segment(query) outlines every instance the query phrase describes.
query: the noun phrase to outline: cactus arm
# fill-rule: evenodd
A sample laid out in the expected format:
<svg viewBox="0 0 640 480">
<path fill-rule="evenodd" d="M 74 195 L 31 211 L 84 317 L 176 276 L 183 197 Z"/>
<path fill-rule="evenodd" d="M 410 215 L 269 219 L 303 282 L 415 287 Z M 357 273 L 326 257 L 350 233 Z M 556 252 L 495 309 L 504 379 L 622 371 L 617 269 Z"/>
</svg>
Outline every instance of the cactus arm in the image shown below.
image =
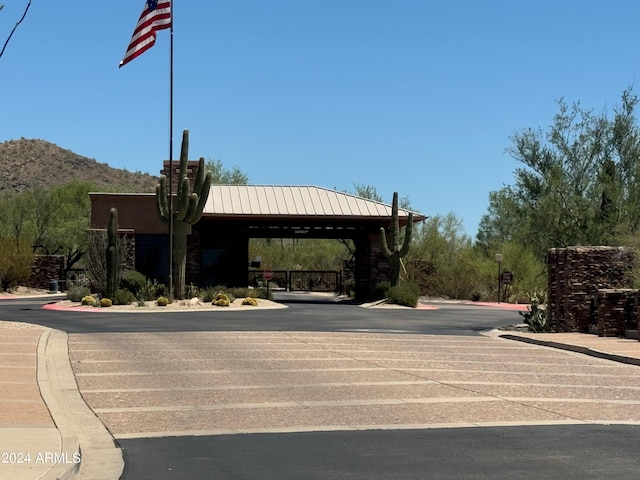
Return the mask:
<svg viewBox="0 0 640 480">
<path fill-rule="evenodd" d="M 194 209 L 189 219 L 189 223 L 193 224 L 197 223 L 200 219 L 202 215 L 204 208 L 208 198 L 212 181 L 212 177 L 210 172 L 207 172 L 204 178 L 204 182 L 202 186 L 200 191 L 197 192 L 198 196 L 198 201 L 197 205 Z"/>
<path fill-rule="evenodd" d="M 180 157 L 180 163 L 179 178 L 181 179 L 185 177 L 187 173 L 188 156 L 189 138 L 189 132 L 186 128 L 183 132 Z"/>
<path fill-rule="evenodd" d="M 389 249 L 386 237 L 386 233 L 384 228 L 380 227 L 380 241 L 382 249 L 383 254 L 388 258 L 392 255 L 392 251 Z"/>
<path fill-rule="evenodd" d="M 169 210 L 167 198 L 166 183 L 166 178 L 163 174 L 160 178 L 160 183 L 156 187 L 156 199 L 157 209 L 161 219 L 165 222 L 169 222 Z"/>
<path fill-rule="evenodd" d="M 192 225 L 197 222 L 193 222 L 192 219 L 194 217 L 198 202 L 198 195 L 195 193 L 191 193 L 188 198 L 188 205 L 185 216 L 186 217 L 182 220 L 186 223 Z"/>
<path fill-rule="evenodd" d="M 204 184 L 205 178 L 204 157 L 200 157 L 199 162 L 198 168 L 196 174 L 194 186 L 193 191 L 194 192 L 201 196 L 202 189 Z"/>
<path fill-rule="evenodd" d="M 409 212 L 408 218 L 408 222 L 405 231 L 403 243 L 402 247 L 399 251 L 400 258 L 406 256 L 409 252 L 412 234 L 413 224 L 413 214 Z"/>
<path fill-rule="evenodd" d="M 190 183 L 188 178 L 186 176 L 181 178 L 178 193 L 178 200 L 176 212 L 176 220 L 183 221 L 187 215 L 189 204 L 189 199 L 190 195 L 189 192 L 190 188 L 189 187 Z"/>
</svg>

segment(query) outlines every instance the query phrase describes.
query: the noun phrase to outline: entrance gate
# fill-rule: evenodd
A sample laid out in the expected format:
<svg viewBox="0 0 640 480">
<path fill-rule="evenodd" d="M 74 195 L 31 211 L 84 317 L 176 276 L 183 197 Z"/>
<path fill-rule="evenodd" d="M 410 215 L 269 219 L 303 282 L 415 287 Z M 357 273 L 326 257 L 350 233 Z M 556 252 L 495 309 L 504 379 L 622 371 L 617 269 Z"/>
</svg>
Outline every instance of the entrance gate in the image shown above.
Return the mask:
<svg viewBox="0 0 640 480">
<path fill-rule="evenodd" d="M 318 270 L 295 270 L 291 271 L 281 270 L 273 270 L 273 279 L 269 281 L 270 288 L 275 290 L 300 291 L 329 292 L 342 293 L 342 272 L 338 271 Z M 266 282 L 263 277 L 263 271 L 249 271 L 249 285 L 256 287 L 266 286 Z"/>
</svg>

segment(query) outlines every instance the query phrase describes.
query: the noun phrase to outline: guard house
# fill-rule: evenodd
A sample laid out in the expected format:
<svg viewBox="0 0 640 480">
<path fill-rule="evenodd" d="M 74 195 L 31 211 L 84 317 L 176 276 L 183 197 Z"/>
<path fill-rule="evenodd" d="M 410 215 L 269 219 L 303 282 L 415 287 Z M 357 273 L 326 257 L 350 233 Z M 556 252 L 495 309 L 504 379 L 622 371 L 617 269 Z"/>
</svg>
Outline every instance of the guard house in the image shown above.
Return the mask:
<svg viewBox="0 0 640 480">
<path fill-rule="evenodd" d="M 381 227 L 389 230 L 391 223 L 391 206 L 355 196 L 316 186 L 239 185 L 212 185 L 200 222 L 193 226 L 188 239 L 186 282 L 202 286 L 214 285 L 247 286 L 249 258 L 249 239 L 254 238 L 301 238 L 352 239 L 355 245 L 355 289 L 357 298 L 369 298 L 376 284 L 388 277 L 388 263 L 381 251 L 378 234 Z M 103 229 L 107 227 L 110 208 L 117 207 L 119 216 L 119 229 L 128 231 L 129 249 L 135 252 L 134 268 L 149 277 L 166 284 L 168 275 L 169 247 L 168 225 L 162 222 L 157 212 L 155 194 L 90 193 L 92 229 Z M 399 209 L 400 225 L 406 225 L 409 211 Z M 425 216 L 414 212 L 414 223 L 426 220 Z M 195 171 L 198 162 L 190 162 L 189 166 Z M 168 173 L 168 161 L 163 172 Z"/>
</svg>

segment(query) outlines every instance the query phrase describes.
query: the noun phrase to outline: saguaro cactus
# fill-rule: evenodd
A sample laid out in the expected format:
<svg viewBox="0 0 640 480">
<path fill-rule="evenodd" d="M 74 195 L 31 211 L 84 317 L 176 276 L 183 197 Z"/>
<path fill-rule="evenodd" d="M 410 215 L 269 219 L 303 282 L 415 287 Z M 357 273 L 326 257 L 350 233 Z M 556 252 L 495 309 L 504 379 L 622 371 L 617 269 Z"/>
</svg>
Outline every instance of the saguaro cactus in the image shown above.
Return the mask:
<svg viewBox="0 0 640 480">
<path fill-rule="evenodd" d="M 188 154 L 188 147 L 189 139 L 188 130 L 184 130 L 183 134 L 180 158 L 180 164 L 177 195 L 174 203 L 173 216 L 173 286 L 175 298 L 184 299 L 187 246 L 187 236 L 191 226 L 200 220 L 209 193 L 211 182 L 211 172 L 204 172 L 204 158 L 200 157 L 195 179 L 193 190 L 190 189 L 190 182 L 187 176 Z M 157 206 L 160 217 L 166 222 L 170 222 L 170 211 L 166 176 L 162 175 L 156 189 Z"/>
<path fill-rule="evenodd" d="M 106 289 L 106 294 L 107 298 L 113 299 L 119 284 L 120 270 L 120 259 L 118 243 L 118 210 L 114 207 L 110 211 L 109 221 L 107 231 L 106 267 L 107 274 Z"/>
<path fill-rule="evenodd" d="M 401 258 L 407 255 L 409 251 L 412 233 L 413 223 L 413 213 L 408 213 L 408 222 L 404 234 L 404 239 L 400 247 L 400 231 L 398 211 L 398 193 L 394 191 L 392 206 L 392 216 L 390 236 L 391 236 L 389 244 L 387 241 L 385 229 L 380 227 L 380 240 L 383 254 L 389 259 L 390 275 L 390 282 L 391 286 L 396 286 L 399 280 L 400 272 Z"/>
</svg>

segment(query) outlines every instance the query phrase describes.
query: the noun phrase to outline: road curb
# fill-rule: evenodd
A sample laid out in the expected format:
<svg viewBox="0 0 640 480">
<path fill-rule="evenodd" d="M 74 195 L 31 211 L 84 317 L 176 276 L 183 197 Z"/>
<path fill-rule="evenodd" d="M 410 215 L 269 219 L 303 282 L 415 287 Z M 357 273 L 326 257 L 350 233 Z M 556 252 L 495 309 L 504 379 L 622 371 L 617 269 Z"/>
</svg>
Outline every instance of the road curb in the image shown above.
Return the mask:
<svg viewBox="0 0 640 480">
<path fill-rule="evenodd" d="M 44 401 L 61 436 L 62 444 L 62 452 L 67 461 L 53 467 L 42 478 L 46 480 L 68 480 L 74 478 L 85 480 L 118 480 L 124 469 L 124 462 L 121 449 L 117 447 L 112 436 L 84 401 L 79 393 L 68 355 L 68 335 L 61 330 L 45 329 L 38 345 L 38 384 Z M 74 463 L 74 459 L 81 460 Z"/>
<path fill-rule="evenodd" d="M 605 359 L 629 365 L 640 366 L 640 359 L 625 356 L 598 350 L 587 347 L 537 339 L 507 333 L 503 334 L 499 332 L 495 335 L 501 338 L 517 341 L 525 343 L 553 348 L 587 355 L 596 358 Z"/>
</svg>

